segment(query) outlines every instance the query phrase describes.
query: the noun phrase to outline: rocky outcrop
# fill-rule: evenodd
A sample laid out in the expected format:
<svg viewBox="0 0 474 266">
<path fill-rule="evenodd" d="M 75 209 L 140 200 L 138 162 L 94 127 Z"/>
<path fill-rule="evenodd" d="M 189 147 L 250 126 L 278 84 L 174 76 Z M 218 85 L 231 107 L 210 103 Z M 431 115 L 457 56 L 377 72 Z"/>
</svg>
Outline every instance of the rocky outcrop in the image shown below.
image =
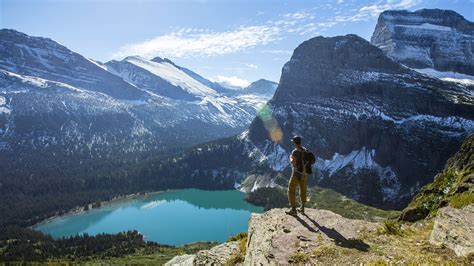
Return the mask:
<svg viewBox="0 0 474 266">
<path fill-rule="evenodd" d="M 430 243 L 437 245 L 444 245 L 453 250 L 459 256 L 466 256 L 474 252 L 474 203 L 461 209 L 456 209 L 451 207 L 447 207 L 440 209 L 436 218 L 435 219 L 434 227 L 430 239 Z"/>
<path fill-rule="evenodd" d="M 450 71 L 462 73 L 474 76 L 474 23 L 467 20 L 459 14 L 451 10 L 429 9 L 423 9 L 414 12 L 393 10 L 382 12 L 379 17 L 375 30 L 371 39 L 371 43 L 378 47 L 395 60 L 413 68 L 432 68 L 441 71 Z"/>
<path fill-rule="evenodd" d="M 424 262 L 435 264 L 442 264 L 448 261 L 454 264 L 465 264 L 472 260 L 469 256 L 463 256 L 472 251 L 473 235 L 473 205 L 460 210 L 454 209 L 443 209 L 436 221 L 433 232 L 429 223 L 403 224 L 403 226 L 393 221 L 375 222 L 345 218 L 330 211 L 315 209 L 307 209 L 305 214 L 300 213 L 296 216 L 287 215 L 284 209 L 273 209 L 261 214 L 253 214 L 250 219 L 246 245 L 244 245 L 245 238 L 232 242 L 222 244 L 207 251 L 201 251 L 194 255 L 184 255 L 172 259 L 166 265 L 213 265 L 232 264 L 255 265 L 284 265 L 288 264 L 307 265 L 319 264 L 324 265 L 367 264 L 417 264 Z"/>
<path fill-rule="evenodd" d="M 363 241 L 359 239 L 361 232 L 365 232 L 374 231 L 377 227 L 376 223 L 348 219 L 329 211 L 312 209 L 306 209 L 306 215 L 292 216 L 286 214 L 283 209 L 274 209 L 262 214 L 253 214 L 250 220 L 248 237 L 247 250 L 245 258 L 245 264 L 252 265 L 285 264 L 293 262 L 297 262 L 297 254 L 310 254 L 316 248 L 324 244 L 332 242 L 337 245 L 363 250 L 367 250 L 368 246 Z"/>
</svg>

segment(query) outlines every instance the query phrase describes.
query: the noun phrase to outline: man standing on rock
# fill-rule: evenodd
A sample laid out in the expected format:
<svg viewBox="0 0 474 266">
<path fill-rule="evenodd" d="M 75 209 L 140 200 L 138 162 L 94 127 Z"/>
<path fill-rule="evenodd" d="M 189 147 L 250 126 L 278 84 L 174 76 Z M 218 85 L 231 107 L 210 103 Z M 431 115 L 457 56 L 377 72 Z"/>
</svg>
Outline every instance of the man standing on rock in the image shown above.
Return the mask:
<svg viewBox="0 0 474 266">
<path fill-rule="evenodd" d="M 305 152 L 309 152 L 301 145 L 301 137 L 295 136 L 291 139 L 295 146 L 295 148 L 292 152 L 289 158 L 292 166 L 292 174 L 289 182 L 288 189 L 288 197 L 291 209 L 285 213 L 292 215 L 297 215 L 296 202 L 296 189 L 298 185 L 300 189 L 300 193 L 301 207 L 297 210 L 304 214 L 304 209 L 307 198 L 307 178 L 308 176 L 305 165 L 304 161 Z"/>
</svg>

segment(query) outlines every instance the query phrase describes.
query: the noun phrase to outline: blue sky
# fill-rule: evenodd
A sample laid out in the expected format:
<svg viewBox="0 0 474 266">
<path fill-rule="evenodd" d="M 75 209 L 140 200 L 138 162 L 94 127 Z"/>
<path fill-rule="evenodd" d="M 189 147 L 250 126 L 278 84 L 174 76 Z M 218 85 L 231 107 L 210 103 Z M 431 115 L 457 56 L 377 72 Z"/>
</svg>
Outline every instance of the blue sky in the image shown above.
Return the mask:
<svg viewBox="0 0 474 266">
<path fill-rule="evenodd" d="M 245 85 L 249 82 L 262 78 L 279 81 L 282 66 L 291 56 L 292 51 L 303 41 L 318 35 L 331 36 L 355 33 L 369 40 L 375 26 L 379 12 L 388 9 L 400 9 L 415 10 L 423 8 L 438 8 L 455 10 L 469 20 L 474 21 L 474 0 L 326 0 L 316 1 L 242 0 L 238 1 L 196 0 L 192 1 L 176 0 L 159 1 L 143 0 L 130 1 L 120 0 L 0 0 L 0 28 L 12 28 L 30 35 L 48 37 L 87 57 L 104 62 L 113 59 L 121 59 L 128 55 L 139 55 L 149 58 L 156 56 L 169 58 L 178 64 L 191 69 L 208 78 L 218 81 L 227 81 L 237 85 Z"/>
</svg>

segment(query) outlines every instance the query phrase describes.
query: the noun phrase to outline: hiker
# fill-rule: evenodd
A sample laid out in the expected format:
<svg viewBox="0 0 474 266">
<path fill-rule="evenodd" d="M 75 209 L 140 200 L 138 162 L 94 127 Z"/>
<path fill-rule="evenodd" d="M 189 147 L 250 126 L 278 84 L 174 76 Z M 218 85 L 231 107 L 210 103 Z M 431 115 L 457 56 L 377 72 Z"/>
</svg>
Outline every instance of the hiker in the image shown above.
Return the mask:
<svg viewBox="0 0 474 266">
<path fill-rule="evenodd" d="M 289 182 L 288 189 L 288 196 L 289 202 L 291 209 L 285 213 L 292 215 L 297 215 L 296 202 L 296 189 L 298 185 L 300 189 L 300 193 L 301 207 L 297 210 L 304 214 L 304 210 L 307 197 L 307 184 L 308 174 L 311 174 L 312 170 L 312 164 L 314 164 L 315 160 L 313 153 L 312 153 L 302 146 L 301 141 L 301 137 L 295 136 L 291 139 L 295 146 L 295 148 L 292 152 L 289 158 L 292 168 L 292 174 Z"/>
</svg>

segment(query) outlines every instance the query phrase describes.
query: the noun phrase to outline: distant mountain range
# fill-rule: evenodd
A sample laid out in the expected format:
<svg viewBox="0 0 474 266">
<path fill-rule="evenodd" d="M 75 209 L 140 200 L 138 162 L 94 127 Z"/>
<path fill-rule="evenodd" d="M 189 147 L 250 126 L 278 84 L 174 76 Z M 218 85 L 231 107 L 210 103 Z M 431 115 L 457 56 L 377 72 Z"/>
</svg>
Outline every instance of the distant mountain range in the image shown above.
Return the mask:
<svg viewBox="0 0 474 266">
<path fill-rule="evenodd" d="M 92 158 L 113 157 L 112 151 L 121 153 L 175 150 L 202 142 L 239 133 L 248 126 L 258 110 L 273 94 L 277 84 L 264 80 L 258 80 L 259 91 L 252 89 L 255 85 L 237 92 L 229 90 L 204 78 L 191 70 L 178 66 L 168 59 L 155 58 L 150 60 L 134 56 L 128 57 L 120 61 L 111 61 L 104 64 L 86 58 L 47 38 L 34 37 L 12 30 L 0 30 L 0 68 L 2 88 L 0 92 L 0 142 L 1 152 L 14 153 L 56 147 L 66 155 L 87 155 Z"/>
</svg>

